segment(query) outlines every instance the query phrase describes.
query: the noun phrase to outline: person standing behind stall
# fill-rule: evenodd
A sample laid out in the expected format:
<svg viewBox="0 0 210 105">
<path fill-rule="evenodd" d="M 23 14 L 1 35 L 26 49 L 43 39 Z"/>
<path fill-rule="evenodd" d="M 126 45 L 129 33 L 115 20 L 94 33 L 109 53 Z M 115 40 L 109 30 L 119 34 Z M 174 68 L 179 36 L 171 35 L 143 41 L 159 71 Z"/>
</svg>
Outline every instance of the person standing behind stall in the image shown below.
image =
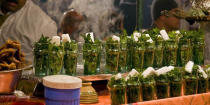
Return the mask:
<svg viewBox="0 0 210 105">
<path fill-rule="evenodd" d="M 0 45 L 3 45 L 8 39 L 20 41 L 22 46 L 22 50 L 25 54 L 26 58 L 26 61 L 31 62 L 33 62 L 33 52 L 32 54 L 33 45 L 35 41 L 39 40 L 42 34 L 46 36 L 52 36 L 57 35 L 57 27 L 55 22 L 48 16 L 36 5 L 30 0 L 0 0 Z"/>
<path fill-rule="evenodd" d="M 80 36 L 82 29 L 82 25 L 81 25 L 84 19 L 84 16 L 81 15 L 73 9 L 72 9 L 68 11 L 63 14 L 60 24 L 60 31 L 61 33 L 59 34 L 69 34 L 71 38 L 72 39 L 77 41 L 81 41 L 81 36 Z"/>
<path fill-rule="evenodd" d="M 180 19 L 177 18 L 173 16 L 167 16 L 161 15 L 161 12 L 165 10 L 171 11 L 175 11 L 178 7 L 178 5 L 176 1 L 172 0 L 154 0 L 152 6 L 152 10 L 151 12 L 154 26 L 160 29 L 164 29 L 163 28 L 167 30 L 168 31 L 174 30 L 178 30 L 180 26 Z"/>
</svg>

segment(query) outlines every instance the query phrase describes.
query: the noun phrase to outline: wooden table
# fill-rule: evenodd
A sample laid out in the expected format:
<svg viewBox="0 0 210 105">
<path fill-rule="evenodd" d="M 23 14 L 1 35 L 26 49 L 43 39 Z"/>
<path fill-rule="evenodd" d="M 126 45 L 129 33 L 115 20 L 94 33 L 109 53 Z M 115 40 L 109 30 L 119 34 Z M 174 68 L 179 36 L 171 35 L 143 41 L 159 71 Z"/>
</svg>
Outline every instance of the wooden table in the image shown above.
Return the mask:
<svg viewBox="0 0 210 105">
<path fill-rule="evenodd" d="M 32 98 L 30 99 L 22 100 L 18 100 L 14 102 L 2 103 L 0 103 L 0 105 L 45 105 L 45 103 L 43 99 L 40 99 Z M 79 104 L 82 105 L 110 105 L 111 102 L 110 97 L 111 96 L 108 95 L 104 96 L 99 96 L 99 103 L 93 104 Z"/>
<path fill-rule="evenodd" d="M 133 104 L 131 105 L 210 105 L 210 92 L 208 93 L 200 94 L 185 96 L 178 97 L 172 98 L 170 98 L 158 100 L 149 101 L 145 102 L 141 102 Z"/>
<path fill-rule="evenodd" d="M 131 105 L 210 105 L 210 92 L 208 93 L 200 94 L 185 96 L 170 98 L 158 100 L 148 101 L 136 103 L 130 104 Z M 26 102 L 30 102 L 26 105 L 44 105 L 44 100 L 38 99 L 34 99 L 33 97 L 33 99 L 18 101 L 14 102 L 10 104 L 4 104 L 0 103 L 0 105 L 24 105 L 20 103 Z M 104 95 L 106 96 L 99 96 L 99 103 L 93 104 L 79 104 L 82 105 L 110 105 L 111 102 L 110 97 L 109 95 Z M 33 103 L 30 103 L 31 102 Z"/>
</svg>

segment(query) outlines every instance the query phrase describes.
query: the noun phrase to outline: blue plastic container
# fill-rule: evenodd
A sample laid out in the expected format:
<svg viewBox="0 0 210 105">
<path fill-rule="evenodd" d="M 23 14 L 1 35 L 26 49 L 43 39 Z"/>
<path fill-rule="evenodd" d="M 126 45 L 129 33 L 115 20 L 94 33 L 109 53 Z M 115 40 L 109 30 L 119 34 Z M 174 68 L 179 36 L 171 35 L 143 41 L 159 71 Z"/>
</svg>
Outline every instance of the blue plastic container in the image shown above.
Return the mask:
<svg viewBox="0 0 210 105">
<path fill-rule="evenodd" d="M 52 82 L 53 79 L 48 79 L 51 77 L 49 76 L 43 78 L 43 83 L 45 87 L 45 93 L 46 105 L 80 105 L 80 87 L 82 87 L 78 84 L 83 82 L 78 82 L 76 77 L 67 76 L 69 77 L 69 78 L 65 75 L 54 75 L 56 76 L 56 80 Z M 70 79 L 70 81 L 68 81 L 68 80 L 62 83 L 59 80 L 60 77 L 62 82 L 64 79 Z M 76 82 L 71 81 L 72 79 L 73 77 L 76 81 Z M 63 78 L 62 76 L 65 76 L 63 80 Z M 53 78 L 55 78 L 54 76 Z"/>
</svg>

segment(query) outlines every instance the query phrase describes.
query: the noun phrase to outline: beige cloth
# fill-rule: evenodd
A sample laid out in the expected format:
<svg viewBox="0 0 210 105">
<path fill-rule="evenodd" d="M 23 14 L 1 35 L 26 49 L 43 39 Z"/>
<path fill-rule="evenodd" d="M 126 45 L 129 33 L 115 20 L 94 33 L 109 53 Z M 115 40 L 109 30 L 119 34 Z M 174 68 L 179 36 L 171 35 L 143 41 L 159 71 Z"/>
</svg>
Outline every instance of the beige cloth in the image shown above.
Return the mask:
<svg viewBox="0 0 210 105">
<path fill-rule="evenodd" d="M 0 46 L 4 44 L 8 39 L 21 41 L 22 47 L 22 51 L 25 53 L 27 62 L 28 61 L 31 62 L 33 61 L 33 54 L 32 50 L 33 48 L 33 44 L 40 39 L 41 35 L 43 34 L 50 37 L 56 35 L 57 35 L 57 27 L 55 22 L 47 15 L 36 5 L 30 0 L 27 0 L 26 4 L 19 10 L 15 13 L 11 14 L 2 25 L 0 28 Z"/>
</svg>

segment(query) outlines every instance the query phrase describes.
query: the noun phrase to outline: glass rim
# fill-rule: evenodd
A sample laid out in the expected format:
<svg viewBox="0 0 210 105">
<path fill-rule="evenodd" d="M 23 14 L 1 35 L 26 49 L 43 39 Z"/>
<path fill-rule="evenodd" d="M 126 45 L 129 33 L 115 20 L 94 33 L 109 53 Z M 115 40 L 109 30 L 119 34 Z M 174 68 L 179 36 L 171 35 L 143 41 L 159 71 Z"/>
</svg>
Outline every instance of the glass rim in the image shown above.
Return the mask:
<svg viewBox="0 0 210 105">
<path fill-rule="evenodd" d="M 198 78 L 191 78 L 193 77 L 187 78 L 184 77 L 183 79 L 186 81 L 198 80 L 196 79 Z"/>
<path fill-rule="evenodd" d="M 154 85 L 155 83 L 155 81 L 146 81 L 144 82 L 143 80 L 142 85 Z"/>
<path fill-rule="evenodd" d="M 33 52 L 37 51 L 42 52 L 49 52 L 49 50 L 48 49 L 38 50 L 37 50 L 33 48 L 32 50 Z"/>
<path fill-rule="evenodd" d="M 169 83 L 182 83 L 184 81 L 182 80 L 178 81 L 169 81 Z"/>
<path fill-rule="evenodd" d="M 183 40 L 186 40 L 190 41 L 192 39 L 184 38 L 180 38 L 179 41 L 181 40 L 185 41 Z"/>
<path fill-rule="evenodd" d="M 167 84 L 168 85 L 169 84 L 168 80 L 164 81 L 156 81 L 155 84 Z"/>
<path fill-rule="evenodd" d="M 82 52 L 83 50 L 83 54 L 85 52 L 89 52 L 96 53 L 94 52 L 98 53 L 101 52 L 96 49 L 92 50 L 89 49 L 85 50 L 83 48 Z"/>
<path fill-rule="evenodd" d="M 73 53 L 78 53 L 78 50 L 75 50 L 71 51 L 65 51 L 65 53 L 70 53 L 75 52 Z"/>
<path fill-rule="evenodd" d="M 122 43 L 118 42 L 109 42 L 107 43 L 106 41 L 105 45 L 120 45 Z"/>
<path fill-rule="evenodd" d="M 74 44 L 71 43 L 69 44 L 67 45 L 69 46 L 71 46 L 76 47 L 74 46 L 78 47 L 79 46 L 78 43 L 72 43 Z M 64 48 L 66 45 L 67 44 L 64 44 Z"/>
<path fill-rule="evenodd" d="M 125 85 L 130 86 L 141 86 L 141 83 L 128 83 Z"/>
<path fill-rule="evenodd" d="M 146 42 L 135 41 L 134 44 L 142 44 L 143 43 L 144 44 Z"/>
<path fill-rule="evenodd" d="M 117 84 L 119 85 L 113 85 L 110 87 L 109 85 L 108 88 L 112 89 L 116 88 L 120 89 L 121 88 L 125 88 L 126 86 L 126 84 L 119 84 L 121 85 Z"/>
<path fill-rule="evenodd" d="M 139 49 L 142 50 L 146 50 L 145 46 L 134 46 L 134 50 L 138 49 L 137 50 Z"/>
<path fill-rule="evenodd" d="M 42 43 L 38 42 L 35 42 L 34 45 L 39 44 L 52 44 L 50 43 L 46 43 L 40 42 Z"/>
<path fill-rule="evenodd" d="M 166 40 L 161 39 L 163 40 L 156 40 L 153 42 L 164 42 Z"/>
<path fill-rule="evenodd" d="M 81 43 L 84 45 L 103 45 L 100 43 Z"/>
<path fill-rule="evenodd" d="M 65 53 L 65 51 L 50 51 L 47 53 Z"/>
<path fill-rule="evenodd" d="M 120 48 L 116 48 L 118 49 L 114 48 L 114 49 L 109 48 L 104 51 L 106 52 L 111 52 L 109 51 L 114 52 L 120 52 L 121 51 Z"/>
<path fill-rule="evenodd" d="M 203 80 L 207 81 L 208 79 L 209 78 L 205 78 L 201 77 L 202 78 L 196 78 L 199 80 Z"/>
<path fill-rule="evenodd" d="M 155 84 L 156 83 L 142 83 L 141 87 L 142 85 L 142 87 L 147 86 L 145 87 L 152 86 L 153 86 L 154 88 Z"/>
</svg>

